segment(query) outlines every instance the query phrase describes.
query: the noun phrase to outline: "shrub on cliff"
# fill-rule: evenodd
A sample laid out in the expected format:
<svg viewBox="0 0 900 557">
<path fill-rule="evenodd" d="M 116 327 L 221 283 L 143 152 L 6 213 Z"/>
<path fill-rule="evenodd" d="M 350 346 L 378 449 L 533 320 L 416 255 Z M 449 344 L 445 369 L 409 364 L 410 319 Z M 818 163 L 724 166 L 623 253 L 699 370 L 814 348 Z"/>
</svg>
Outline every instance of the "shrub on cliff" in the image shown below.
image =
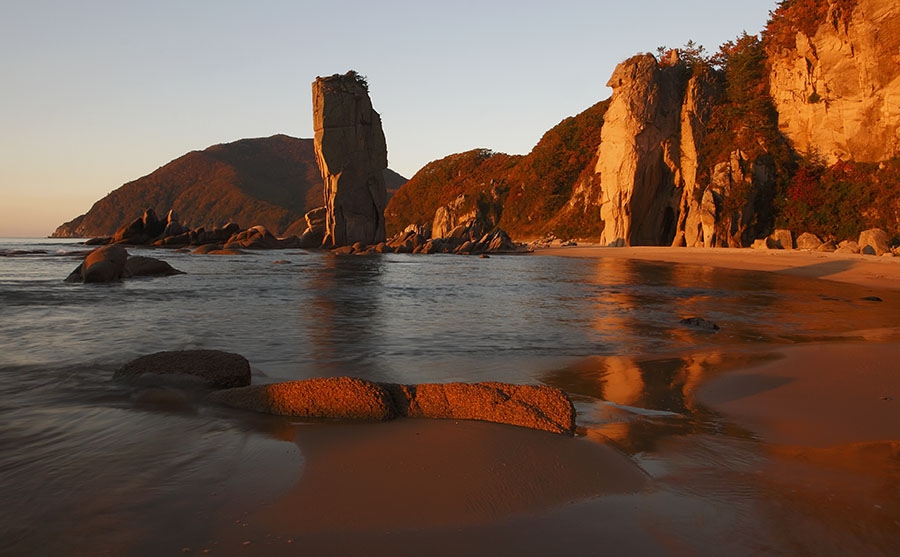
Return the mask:
<svg viewBox="0 0 900 557">
<path fill-rule="evenodd" d="M 819 27 L 830 18 L 832 23 L 836 28 L 840 25 L 846 25 L 850 19 L 857 0 L 781 0 L 775 10 L 770 12 L 770 17 L 763 34 L 764 41 L 769 52 L 786 48 L 794 48 L 796 43 L 796 33 L 799 31 L 810 37 L 814 35 Z"/>
<path fill-rule="evenodd" d="M 452 155 L 429 163 L 413 176 L 391 199 L 385 211 L 387 234 L 391 236 L 402 230 L 409 224 L 431 224 L 436 209 L 451 202 L 462 194 L 468 194 L 474 201 L 480 198 L 493 187 L 501 187 L 506 175 L 521 158 L 491 151 L 486 149 L 475 149 L 470 151 Z"/>
<path fill-rule="evenodd" d="M 803 158 L 796 173 L 792 177 L 784 195 L 779 201 L 780 216 L 779 227 L 812 232 L 822 237 L 840 240 L 856 238 L 861 231 L 872 228 L 880 228 L 892 234 L 900 234 L 900 158 L 880 163 L 839 162 L 829 167 L 813 154 Z"/>
<path fill-rule="evenodd" d="M 438 207 L 449 203 L 465 193 L 473 206 L 477 204 L 483 214 L 491 216 L 493 220 L 515 237 L 546 234 L 555 230 L 590 230 L 589 223 L 581 220 L 573 225 L 560 215 L 560 209 L 570 200 L 575 183 L 592 178 L 604 115 L 609 103 L 603 100 L 575 116 L 567 118 L 546 133 L 527 156 L 513 156 L 480 149 L 452 155 L 430 163 L 418 172 L 389 202 L 386 212 L 388 235 L 395 234 L 409 224 L 430 224 Z M 600 223 L 598 216 L 594 228 Z"/>
<path fill-rule="evenodd" d="M 505 206 L 502 227 L 514 235 L 540 235 L 558 230 L 548 230 L 548 225 L 571 198 L 574 186 L 585 173 L 593 174 L 596 153 L 599 145 L 604 116 L 610 101 L 601 101 L 576 116 L 567 118 L 546 133 L 528 155 L 518 164 L 510 175 L 511 189 Z M 566 222 L 558 222 L 555 227 L 565 228 Z"/>
</svg>

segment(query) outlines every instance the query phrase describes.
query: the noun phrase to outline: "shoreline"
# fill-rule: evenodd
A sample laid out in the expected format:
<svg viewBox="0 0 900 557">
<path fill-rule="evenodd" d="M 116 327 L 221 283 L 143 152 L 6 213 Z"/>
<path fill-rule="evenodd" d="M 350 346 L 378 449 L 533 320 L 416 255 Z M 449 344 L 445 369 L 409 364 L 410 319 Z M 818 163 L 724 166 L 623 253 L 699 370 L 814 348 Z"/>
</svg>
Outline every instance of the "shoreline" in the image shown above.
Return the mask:
<svg viewBox="0 0 900 557">
<path fill-rule="evenodd" d="M 611 258 L 712 267 L 748 271 L 758 271 L 848 283 L 860 286 L 883 289 L 900 290 L 900 257 L 877 256 L 806 251 L 802 250 L 757 250 L 749 248 L 702 248 L 642 246 L 638 247 L 607 247 L 594 244 L 585 244 L 575 246 L 540 248 L 534 250 L 534 255 L 591 258 Z"/>
<path fill-rule="evenodd" d="M 832 304 L 840 308 L 852 303 L 856 313 L 819 313 L 816 295 L 808 308 L 846 334 L 831 337 L 808 335 L 749 343 L 740 339 L 712 345 L 683 343 L 686 352 L 653 354 L 597 354 L 575 363 L 575 378 L 585 383 L 582 395 L 603 402 L 604 415 L 580 415 L 583 434 L 573 438 L 497 424 L 458 420 L 400 420 L 376 424 L 308 423 L 217 407 L 185 397 L 131 407 L 132 399 L 120 401 L 125 410 L 140 410 L 125 427 L 164 432 L 171 468 L 146 482 L 137 474 L 123 478 L 131 490 L 118 495 L 98 478 L 101 505 L 77 511 L 73 530 L 59 532 L 60 522 L 36 506 L 30 516 L 50 518 L 20 521 L 23 543 L 11 546 L 20 553 L 35 553 L 40 544 L 75 540 L 100 552 L 145 555 L 184 553 L 291 555 L 295 554 L 578 555 L 604 549 L 621 554 L 704 554 L 712 547 L 721 553 L 889 554 L 900 546 L 900 373 L 900 324 L 890 311 L 900 298 L 900 258 L 798 252 L 688 248 L 610 248 L 589 245 L 535 250 L 538 256 L 624 259 L 759 272 L 830 281 L 825 287 L 805 279 L 799 292 L 834 294 L 836 282 L 853 297 Z M 750 275 L 750 290 L 794 282 Z M 598 309 L 593 317 L 603 326 L 624 327 Z M 685 268 L 691 284 L 716 273 Z M 871 293 L 884 298 L 882 305 L 858 300 Z M 643 278 L 654 278 L 657 266 L 644 265 Z M 883 328 L 863 329 L 874 322 L 877 307 Z M 627 446 L 616 434 L 638 441 Z"/>
</svg>

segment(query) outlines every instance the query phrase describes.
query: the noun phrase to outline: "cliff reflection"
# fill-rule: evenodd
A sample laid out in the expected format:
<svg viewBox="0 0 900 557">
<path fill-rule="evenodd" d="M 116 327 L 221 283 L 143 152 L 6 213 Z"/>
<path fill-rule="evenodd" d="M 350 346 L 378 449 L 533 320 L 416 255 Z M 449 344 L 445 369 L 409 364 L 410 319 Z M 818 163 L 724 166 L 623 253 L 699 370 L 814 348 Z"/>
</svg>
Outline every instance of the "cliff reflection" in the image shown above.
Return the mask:
<svg viewBox="0 0 900 557">
<path fill-rule="evenodd" d="M 378 296 L 373 296 L 371 292 L 380 292 L 382 288 L 383 261 L 377 257 L 333 256 L 322 258 L 322 264 L 314 269 L 310 287 L 313 319 L 302 320 L 308 327 L 307 337 L 310 342 L 311 360 L 309 364 L 315 368 L 310 370 L 310 376 L 360 375 L 361 370 L 377 373 L 377 362 L 372 360 L 378 353 L 380 324 L 383 320 L 383 309 Z"/>
<path fill-rule="evenodd" d="M 578 409 L 578 425 L 585 435 L 610 440 L 630 454 L 653 450 L 657 441 L 667 436 L 716 431 L 742 437 L 750 436 L 694 400 L 692 394 L 699 384 L 714 374 L 771 359 L 773 355 L 708 350 L 667 357 L 594 356 L 549 374 L 543 378 L 544 382 L 567 391 L 572 397 Z"/>
</svg>

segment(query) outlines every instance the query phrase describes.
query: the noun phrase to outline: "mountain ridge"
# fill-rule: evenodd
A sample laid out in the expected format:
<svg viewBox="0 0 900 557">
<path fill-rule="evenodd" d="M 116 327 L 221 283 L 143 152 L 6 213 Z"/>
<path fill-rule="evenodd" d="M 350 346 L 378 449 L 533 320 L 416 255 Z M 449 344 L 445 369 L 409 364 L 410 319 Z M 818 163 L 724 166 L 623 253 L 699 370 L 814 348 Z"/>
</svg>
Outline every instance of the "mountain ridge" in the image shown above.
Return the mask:
<svg viewBox="0 0 900 557">
<path fill-rule="evenodd" d="M 186 153 L 145 176 L 124 184 L 96 202 L 88 212 L 59 226 L 52 237 L 89 237 L 110 236 L 118 229 L 141 215 L 146 208 L 153 208 L 162 214 L 174 209 L 181 222 L 190 227 L 214 227 L 236 222 L 243 226 L 262 225 L 277 235 L 286 234 L 298 220 L 303 223 L 292 229 L 305 228 L 304 214 L 324 204 L 322 179 L 314 155 L 313 140 L 278 134 L 264 138 L 249 138 L 215 145 Z M 385 174 L 390 194 L 407 179 L 388 169 Z"/>
</svg>

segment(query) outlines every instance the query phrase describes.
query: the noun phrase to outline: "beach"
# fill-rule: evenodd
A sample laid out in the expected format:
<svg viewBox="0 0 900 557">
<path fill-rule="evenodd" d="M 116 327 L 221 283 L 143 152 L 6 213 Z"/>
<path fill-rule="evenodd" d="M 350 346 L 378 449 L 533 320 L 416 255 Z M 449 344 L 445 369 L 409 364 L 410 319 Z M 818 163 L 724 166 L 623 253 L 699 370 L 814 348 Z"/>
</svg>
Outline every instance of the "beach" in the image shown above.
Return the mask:
<svg viewBox="0 0 900 557">
<path fill-rule="evenodd" d="M 62 554 L 157 555 L 161 554 L 264 555 L 515 555 L 892 554 L 900 542 L 900 327 L 893 310 L 900 299 L 900 259 L 808 253 L 578 246 L 544 250 L 525 258 L 316 258 L 292 253 L 211 261 L 183 256 L 172 263 L 192 272 L 169 282 L 143 282 L 130 289 L 84 291 L 100 324 L 110 322 L 97 293 L 141 303 L 139 326 L 119 341 L 111 329 L 106 344 L 119 350 L 106 360 L 94 356 L 94 336 L 66 338 L 73 362 L 59 372 L 25 361 L 39 350 L 16 353 L 19 367 L 6 368 L 8 380 L 30 382 L 8 386 L 0 409 L 9 417 L 2 485 L 8 499 L 1 518 L 9 527 L 1 554 Z M 549 384 L 567 391 L 579 412 L 575 437 L 491 423 L 453 420 L 399 419 L 382 423 L 308 422 L 224 408 L 205 401 L 203 394 L 170 386 L 136 388 L 109 382 L 113 370 L 125 359 L 163 347 L 177 321 L 169 320 L 163 333 L 144 325 L 168 316 L 173 299 L 188 289 L 182 312 L 220 324 L 243 299 L 236 296 L 209 313 L 208 285 L 228 265 L 250 270 L 248 280 L 234 284 L 236 293 L 264 278 L 285 281 L 243 307 L 240 333 L 203 346 L 234 349 L 250 358 L 256 383 L 290 379 L 298 359 L 319 366 L 303 373 L 328 376 L 359 369 L 375 380 L 438 381 L 497 379 Z M 431 305 L 403 307 L 410 285 L 438 277 L 446 264 L 471 267 L 460 285 L 447 285 L 444 312 L 463 303 L 456 293 L 472 291 L 485 272 L 509 281 L 477 298 L 452 320 L 461 323 L 478 311 L 496 320 L 473 335 L 443 337 L 461 327 L 440 329 L 432 345 L 419 333 L 436 324 L 413 321 Z M 297 317 L 293 329 L 267 327 L 301 275 L 320 290 L 297 289 L 317 311 L 315 328 Z M 719 321 L 721 332 L 679 328 L 677 320 L 695 311 Z M 376 304 L 355 296 L 363 288 L 402 286 L 393 302 Z M 539 323 L 537 337 L 527 327 L 509 337 L 496 328 L 516 314 Z M 528 314 L 542 303 L 546 283 L 567 268 L 551 306 Z M 587 329 L 613 344 L 604 352 L 583 339 L 567 348 L 572 336 Z M 310 351 L 280 350 L 287 340 L 308 333 Z M 537 271 L 530 295 L 523 297 L 517 281 Z M 412 345 L 428 348 L 390 355 L 391 376 L 381 354 Z M 360 319 L 381 322 L 390 336 L 362 327 Z M 485 302 L 510 292 L 516 294 L 495 307 Z M 268 261 L 291 259 L 294 269 Z M 59 336 L 72 328 L 62 321 Z"/>
<path fill-rule="evenodd" d="M 295 429 L 290 436 L 306 459 L 295 483 L 256 509 L 219 522 L 203 547 L 228 554 L 250 546 L 266 554 L 289 554 L 299 545 L 311 554 L 446 555 L 584 555 L 607 551 L 617 554 L 891 554 L 900 542 L 900 346 L 896 330 L 860 331 L 857 339 L 763 348 L 769 356 L 718 373 L 714 364 L 684 386 L 686 397 L 744 432 L 722 441 L 714 430 L 665 437 L 650 451 L 630 455 L 613 427 L 586 427 L 574 438 L 487 423 L 405 419 L 385 424 L 337 424 Z M 900 284 L 900 260 L 799 253 L 764 253 L 745 250 L 687 250 L 664 248 L 564 248 L 540 253 L 580 257 L 622 257 L 678 264 L 755 270 L 846 282 L 879 291 L 896 290 Z"/>
</svg>

